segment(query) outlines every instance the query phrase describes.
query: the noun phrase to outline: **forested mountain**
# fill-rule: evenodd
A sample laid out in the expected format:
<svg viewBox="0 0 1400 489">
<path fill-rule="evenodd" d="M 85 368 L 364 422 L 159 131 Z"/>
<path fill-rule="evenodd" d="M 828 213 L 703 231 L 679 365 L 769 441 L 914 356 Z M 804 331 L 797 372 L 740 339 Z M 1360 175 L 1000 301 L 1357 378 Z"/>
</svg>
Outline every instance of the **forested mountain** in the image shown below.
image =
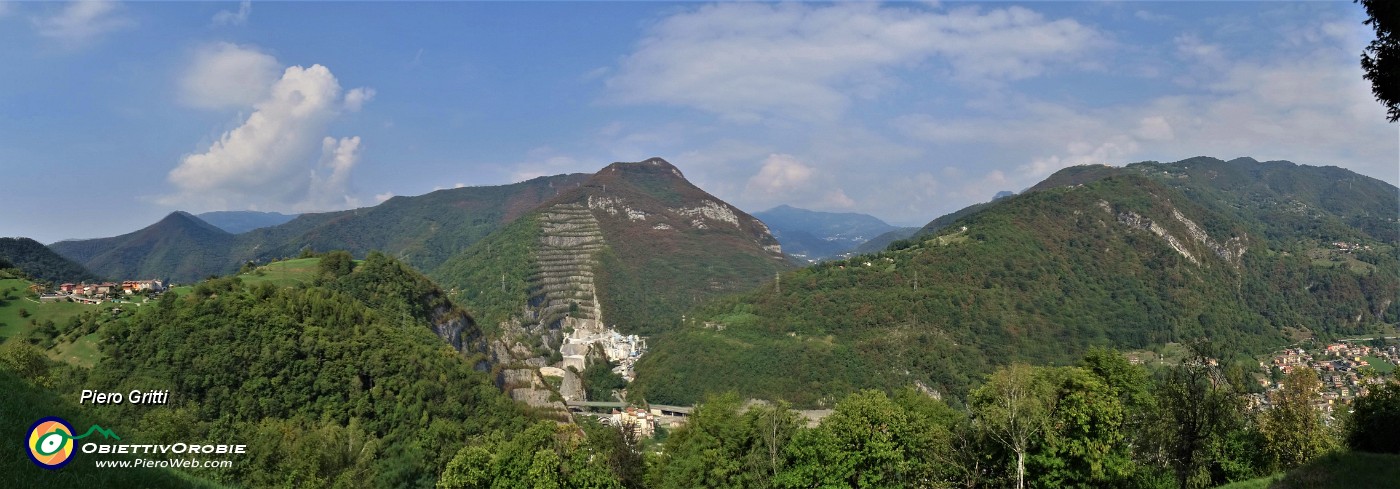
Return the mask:
<svg viewBox="0 0 1400 489">
<path fill-rule="evenodd" d="M 86 269 L 81 265 L 63 257 L 38 242 L 28 238 L 0 238 L 0 263 L 7 263 L 38 280 L 56 283 L 70 281 L 99 280 L 99 277 Z"/>
<path fill-rule="evenodd" d="M 892 245 L 890 251 L 820 264 L 789 273 L 758 291 L 709 304 L 683 329 L 653 341 L 655 348 L 640 362 L 633 390 L 653 402 L 687 403 L 706 393 L 733 389 L 745 396 L 786 399 L 808 405 L 827 404 L 856 388 L 919 385 L 956 395 L 993 366 L 1011 362 L 1064 363 L 1094 344 L 1136 349 L 1206 336 L 1242 353 L 1285 344 L 1285 333 L 1342 334 L 1400 322 L 1400 267 L 1395 236 L 1397 191 L 1393 186 L 1340 169 L 1199 158 L 1175 163 L 1065 169 L 1026 193 L 959 211 L 963 215 L 934 220 L 919 237 Z"/>
<path fill-rule="evenodd" d="M 232 234 L 239 234 L 256 229 L 279 225 L 294 219 L 298 215 L 273 212 L 241 211 L 216 211 L 203 213 L 196 215 L 201 219 Z"/>
<path fill-rule="evenodd" d="M 458 338 L 481 338 L 470 318 L 446 300 L 424 276 L 377 252 L 353 268 L 326 266 L 313 284 L 285 287 L 267 283 L 246 286 L 237 276 L 201 282 L 186 294 L 169 293 L 131 317 L 101 326 L 102 358 L 93 369 L 58 390 L 88 388 L 114 392 L 156 386 L 172 391 L 170 403 L 158 409 L 128 404 L 95 407 L 107 418 L 121 420 L 124 439 L 149 443 L 208 440 L 247 444 L 250 452 L 231 469 L 194 472 L 214 480 L 252 487 L 285 486 L 431 487 L 453 453 L 472 437 L 496 430 L 514 431 L 526 422 L 521 409 L 498 391 L 489 375 L 477 369 L 480 352 L 455 352 L 442 337 L 444 327 L 455 328 Z"/>
<path fill-rule="evenodd" d="M 115 279 L 171 278 L 185 283 L 207 276 L 228 273 L 237 269 L 231 260 L 231 255 L 236 246 L 236 237 L 185 212 L 174 212 L 152 225 L 132 233 L 109 238 L 66 241 L 51 244 L 50 248 L 68 258 L 83 264 L 100 275 Z"/>
<path fill-rule="evenodd" d="M 613 163 L 582 184 L 543 204 L 540 209 L 445 263 L 432 274 L 443 286 L 456 290 L 463 304 L 487 317 L 499 319 L 524 305 L 566 307 L 575 301 L 584 311 L 578 315 L 617 325 L 629 332 L 653 332 L 691 307 L 720 294 L 745 290 L 772 278 L 777 271 L 793 267 L 783 257 L 780 246 L 762 222 L 692 185 L 674 166 L 658 157 L 637 163 Z M 515 291 L 504 295 L 494 291 Z"/>
<path fill-rule="evenodd" d="M 870 215 L 855 213 L 820 212 L 781 205 L 771 209 L 753 214 L 767 225 L 788 254 L 806 261 L 813 261 L 834 257 L 851 251 L 858 246 L 883 234 L 901 229 Z"/>
<path fill-rule="evenodd" d="M 182 211 L 175 213 L 156 224 L 136 232 L 112 238 L 66 241 L 52 244 L 54 250 L 108 277 L 160 276 L 188 282 L 209 276 L 231 273 L 248 261 L 265 261 L 299 255 L 304 250 L 344 249 L 360 257 L 376 249 L 404 260 L 420 270 L 432 270 L 450 256 L 556 195 L 563 189 L 575 186 L 588 176 L 579 174 L 542 177 L 510 185 L 446 189 L 415 197 L 395 197 L 374 207 L 335 212 L 302 214 L 282 224 L 233 235 Z"/>
</svg>

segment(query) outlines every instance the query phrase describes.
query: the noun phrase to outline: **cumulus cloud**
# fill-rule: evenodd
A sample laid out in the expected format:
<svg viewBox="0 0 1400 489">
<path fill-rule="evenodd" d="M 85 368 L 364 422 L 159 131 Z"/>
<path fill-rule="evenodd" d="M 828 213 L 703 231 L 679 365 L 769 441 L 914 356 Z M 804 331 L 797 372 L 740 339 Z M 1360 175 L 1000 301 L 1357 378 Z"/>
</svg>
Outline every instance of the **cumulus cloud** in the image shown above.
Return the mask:
<svg viewBox="0 0 1400 489">
<path fill-rule="evenodd" d="M 748 180 L 747 192 L 771 195 L 782 195 L 787 194 L 808 184 L 814 174 L 812 168 L 804 164 L 791 155 L 783 154 L 772 154 L 762 164 L 759 172 Z"/>
<path fill-rule="evenodd" d="M 794 155 L 774 153 L 769 155 L 760 163 L 758 172 L 749 178 L 744 190 L 744 200 L 759 206 L 770 206 L 780 204 L 788 204 L 819 209 L 848 209 L 855 206 L 855 201 L 847 195 L 843 189 L 835 185 L 832 175 L 802 161 Z"/>
<path fill-rule="evenodd" d="M 244 0 L 240 2 L 237 11 L 222 10 L 216 13 L 211 21 L 216 25 L 242 25 L 246 23 L 251 12 L 251 0 Z"/>
<path fill-rule="evenodd" d="M 298 205 L 307 210 L 322 210 L 330 208 L 359 206 L 359 201 L 347 193 L 350 173 L 357 162 L 360 140 L 358 136 L 338 139 L 326 136 L 322 141 L 321 158 L 317 168 L 312 171 L 310 178 L 310 187 L 307 200 Z"/>
<path fill-rule="evenodd" d="M 120 14 L 120 6 L 117 2 L 100 0 L 82 0 L 68 4 L 54 15 L 32 19 L 39 35 L 52 39 L 72 44 L 82 44 L 109 32 L 134 25 L 132 21 Z"/>
<path fill-rule="evenodd" d="M 189 67 L 178 80 L 180 101 L 189 106 L 203 108 L 249 107 L 265 98 L 273 84 L 278 80 L 281 70 L 276 58 L 250 46 L 242 46 L 230 43 L 215 43 L 198 48 Z"/>
<path fill-rule="evenodd" d="M 654 26 L 606 83 L 614 100 L 626 103 L 655 103 L 692 107 L 738 121 L 758 121 L 769 117 L 835 119 L 848 107 L 852 97 L 873 98 L 895 85 L 893 70 L 936 60 L 950 65 L 953 77 L 971 84 L 1028 78 L 1042 74 L 1050 62 L 1078 58 L 1103 42 L 1102 34 L 1071 19 L 1051 20 L 1029 9 L 1014 7 L 985 11 L 964 7 L 946 12 L 909 7 L 888 7 L 865 3 L 846 3 L 833 5 L 725 3 L 705 6 L 668 17 Z"/>
<path fill-rule="evenodd" d="M 376 204 L 382 203 L 386 201 L 395 196 L 395 194 L 391 192 L 387 192 L 383 193 L 377 194 L 373 197 Z"/>
<path fill-rule="evenodd" d="M 364 104 L 372 100 L 377 93 L 374 89 L 365 87 L 353 89 L 347 92 L 345 99 L 345 106 L 347 110 L 354 112 L 359 111 Z"/>
<path fill-rule="evenodd" d="M 250 207 L 294 209 L 300 211 L 322 210 L 359 205 L 349 191 L 350 174 L 357 163 L 361 141 L 358 136 L 337 139 L 325 135 L 328 124 L 339 115 L 345 103 L 338 80 L 325 66 L 289 66 L 252 107 L 253 111 L 239 126 L 226 132 L 205 151 L 185 156 L 167 177 L 179 192 L 163 199 L 164 203 L 206 209 L 221 209 Z"/>
</svg>

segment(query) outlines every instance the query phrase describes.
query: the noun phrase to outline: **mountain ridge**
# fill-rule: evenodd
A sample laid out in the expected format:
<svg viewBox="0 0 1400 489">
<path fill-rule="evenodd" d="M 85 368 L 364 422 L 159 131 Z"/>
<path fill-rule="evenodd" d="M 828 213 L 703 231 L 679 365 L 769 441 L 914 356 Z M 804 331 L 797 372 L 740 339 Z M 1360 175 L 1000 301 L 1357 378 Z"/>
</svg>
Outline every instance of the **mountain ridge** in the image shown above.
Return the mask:
<svg viewBox="0 0 1400 489">
<path fill-rule="evenodd" d="M 994 366 L 1012 362 L 1063 363 L 1094 345 L 1136 350 L 1205 336 L 1248 353 L 1287 344 L 1286 334 L 1353 334 L 1400 324 L 1400 261 L 1396 243 L 1351 218 L 1370 214 L 1383 225 L 1396 219 L 1373 215 L 1398 206 L 1396 188 L 1338 173 L 1329 180 L 1314 178 L 1321 170 L 1273 165 L 1284 173 L 1224 171 L 1249 162 L 1190 160 L 1171 164 L 1066 169 L 1029 191 L 935 219 L 926 232 L 879 253 L 832 261 L 793 271 L 756 291 L 715 301 L 696 312 L 693 326 L 669 333 L 638 365 L 638 380 L 630 388 L 651 402 L 684 404 L 704 393 L 737 390 L 742 396 L 785 400 L 816 407 L 857 389 L 911 386 L 960 397 L 965 386 Z M 1339 182 L 1349 178 L 1365 198 L 1335 202 Z M 1265 180 L 1293 183 L 1299 191 Z M 1332 241 L 1348 239 L 1346 248 Z"/>
</svg>

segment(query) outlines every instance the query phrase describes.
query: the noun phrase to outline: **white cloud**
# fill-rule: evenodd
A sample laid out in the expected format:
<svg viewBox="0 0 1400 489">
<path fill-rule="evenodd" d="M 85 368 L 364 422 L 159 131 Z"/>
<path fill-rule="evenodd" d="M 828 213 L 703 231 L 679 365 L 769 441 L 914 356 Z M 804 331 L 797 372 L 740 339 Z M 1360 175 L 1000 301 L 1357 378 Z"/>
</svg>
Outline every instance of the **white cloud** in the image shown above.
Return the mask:
<svg viewBox="0 0 1400 489">
<path fill-rule="evenodd" d="M 39 34 L 49 38 L 72 44 L 81 44 L 112 31 L 134 25 L 131 20 L 120 15 L 120 6 L 117 2 L 100 0 L 82 0 L 65 5 L 62 10 L 50 16 L 33 19 L 33 23 Z"/>
<path fill-rule="evenodd" d="M 292 209 L 302 211 L 341 208 L 359 203 L 348 191 L 350 175 L 358 160 L 360 137 L 333 138 L 325 136 L 327 125 L 340 114 L 343 103 L 339 82 L 328 69 L 319 64 L 307 68 L 296 66 L 288 67 L 260 101 L 253 105 L 253 111 L 240 126 L 226 132 L 204 152 L 187 155 L 167 176 L 179 192 L 163 199 L 162 203 L 205 209 L 225 209 L 250 207 Z"/>
<path fill-rule="evenodd" d="M 0 18 L 5 17 L 10 14 L 12 10 L 11 6 L 11 2 L 7 0 L 0 0 Z"/>
<path fill-rule="evenodd" d="M 772 154 L 763 162 L 759 171 L 748 180 L 747 192 L 774 197 L 779 197 L 790 194 L 795 190 L 806 186 L 813 176 L 813 171 L 811 167 L 805 165 L 792 155 L 784 154 Z"/>
<path fill-rule="evenodd" d="M 190 65 L 178 81 L 180 101 L 190 107 L 209 108 L 249 107 L 265 98 L 273 84 L 281 76 L 279 63 L 274 57 L 249 46 L 241 46 L 230 43 L 215 43 L 198 48 Z"/>
<path fill-rule="evenodd" d="M 356 112 L 360 110 L 364 104 L 372 100 L 377 93 L 374 89 L 365 87 L 352 89 L 346 93 L 345 104 L 346 109 L 352 112 Z"/>
<path fill-rule="evenodd" d="M 216 25 L 242 25 L 246 23 L 250 15 L 252 0 L 242 0 L 239 5 L 237 11 L 222 10 L 216 13 L 211 21 Z"/>
<path fill-rule="evenodd" d="M 1022 7 L 988 10 L 961 8 L 944 13 L 911 6 L 885 7 L 862 2 L 831 5 L 727 3 L 705 6 L 668 17 L 655 25 L 606 83 L 614 100 L 626 103 L 656 103 L 692 107 L 738 121 L 757 121 L 773 117 L 832 120 L 840 116 L 854 98 L 874 98 L 897 85 L 893 71 L 935 60 L 949 64 L 952 76 L 971 85 L 1038 76 L 1050 62 L 1076 59 L 1102 43 L 1101 34 L 1071 19 L 1050 20 Z"/>
<path fill-rule="evenodd" d="M 769 155 L 760 163 L 759 170 L 748 179 L 743 192 L 743 201 L 758 208 L 764 208 L 779 204 L 789 204 L 801 207 L 820 209 L 850 209 L 857 203 L 834 183 L 833 174 L 806 163 L 791 154 L 774 153 Z"/>
<path fill-rule="evenodd" d="M 376 204 L 382 203 L 386 201 L 395 196 L 395 194 L 391 192 L 384 192 L 386 193 L 375 194 L 374 199 Z"/>
<path fill-rule="evenodd" d="M 1008 188 L 994 189 L 995 179 L 971 182 L 965 187 L 978 196 L 994 190 L 1025 188 L 1062 167 L 1088 163 L 1121 164 L 1147 159 L 1170 161 L 1204 154 L 1227 159 L 1247 155 L 1261 160 L 1284 159 L 1305 164 L 1342 166 L 1372 176 L 1395 175 L 1395 131 L 1383 122 L 1383 109 L 1371 99 L 1369 90 L 1353 60 L 1340 50 L 1325 47 L 1264 60 L 1232 56 L 1219 47 L 1186 35 L 1176 40 L 1177 53 L 1190 67 L 1192 82 L 1176 91 L 1140 102 L 1090 108 L 1043 101 L 1024 96 L 1008 97 L 1003 107 L 988 109 L 986 115 L 966 117 L 907 116 L 895 120 L 895 128 L 916 139 L 937 144 L 993 144 L 1010 157 L 1000 162 Z"/>
<path fill-rule="evenodd" d="M 358 161 L 358 152 L 361 139 L 357 136 L 338 139 L 330 137 L 323 138 L 321 158 L 317 168 L 312 171 L 310 178 L 310 187 L 307 200 L 297 205 L 303 210 L 312 211 L 359 206 L 359 201 L 347 192 L 349 182 L 350 172 Z"/>
</svg>

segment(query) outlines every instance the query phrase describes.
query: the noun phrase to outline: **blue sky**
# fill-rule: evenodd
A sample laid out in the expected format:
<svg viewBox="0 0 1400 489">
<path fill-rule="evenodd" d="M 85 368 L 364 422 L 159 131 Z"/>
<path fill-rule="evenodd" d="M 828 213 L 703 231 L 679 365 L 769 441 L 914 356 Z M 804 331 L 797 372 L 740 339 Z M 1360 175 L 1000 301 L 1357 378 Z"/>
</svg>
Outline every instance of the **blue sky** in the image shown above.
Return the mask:
<svg viewBox="0 0 1400 489">
<path fill-rule="evenodd" d="M 916 225 L 1004 190 L 1021 190 L 1060 168 L 1076 164 L 1241 156 L 1340 166 L 1395 184 L 1400 176 L 1400 134 L 1371 96 L 1356 61 L 1372 34 L 1351 2 L 867 3 L 259 3 L 37 3 L 0 1 L 0 176 L 0 235 L 32 237 L 44 242 L 121 234 L 148 225 L 170 211 L 259 210 L 302 212 L 373 205 L 391 195 L 418 195 L 438 188 L 509 183 L 538 175 L 595 171 L 611 162 L 665 157 L 711 193 L 753 213 L 782 203 L 819 210 L 865 212 L 898 224 Z"/>
</svg>

